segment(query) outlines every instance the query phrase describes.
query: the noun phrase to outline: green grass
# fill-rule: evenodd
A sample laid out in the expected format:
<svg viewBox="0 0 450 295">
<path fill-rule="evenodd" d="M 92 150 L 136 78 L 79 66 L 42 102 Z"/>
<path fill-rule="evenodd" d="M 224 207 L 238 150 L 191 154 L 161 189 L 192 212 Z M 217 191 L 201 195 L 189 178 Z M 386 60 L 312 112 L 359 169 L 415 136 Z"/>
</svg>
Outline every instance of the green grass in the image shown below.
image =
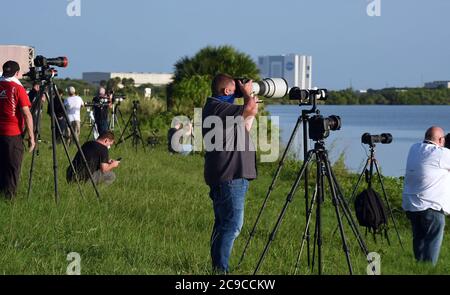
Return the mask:
<svg viewBox="0 0 450 295">
<path fill-rule="evenodd" d="M 212 205 L 208 195 L 208 189 L 203 180 L 203 158 L 199 155 L 185 157 L 168 154 L 164 145 L 145 152 L 140 148 L 136 154 L 127 143 L 111 150 L 111 158 L 123 157 L 121 165 L 116 171 L 117 180 L 112 186 L 100 186 L 101 200 L 96 199 L 93 189 L 89 184 L 83 185 L 84 197 L 80 196 L 76 185 L 68 185 L 63 178 L 68 164 L 62 146 L 58 146 L 60 201 L 55 205 L 53 193 L 53 176 L 50 145 L 42 143 L 36 164 L 31 198 L 26 198 L 27 181 L 31 155 L 25 155 L 19 194 L 15 202 L 0 201 L 0 272 L 4 274 L 65 274 L 68 263 L 65 256 L 71 252 L 81 253 L 81 274 L 210 274 L 209 239 L 213 221 Z M 376 243 L 368 236 L 366 240 L 370 251 L 381 253 L 381 274 L 448 274 L 450 270 L 449 232 L 444 238 L 439 265 L 435 268 L 415 262 L 412 254 L 410 227 L 401 210 L 395 210 L 405 248 L 405 252 L 400 248 L 394 232 L 390 231 L 392 245 L 388 246 L 385 240 Z M 289 208 L 286 217 L 263 265 L 260 274 L 290 274 L 294 265 L 301 235 L 305 224 L 303 195 L 300 190 Z M 264 214 L 260 225 L 241 268 L 233 272 L 237 274 L 251 274 L 284 202 L 298 166 L 293 162 L 288 162 Z M 231 261 L 232 267 L 236 266 L 239 257 L 271 180 L 276 163 L 259 165 L 259 178 L 251 183 L 247 197 L 244 228 L 235 245 Z M 323 248 L 324 272 L 330 274 L 347 274 L 347 269 L 339 237 L 331 234 L 337 224 L 330 198 L 326 197 L 323 215 Z M 367 263 L 359 250 L 347 225 L 346 230 L 355 272 L 359 274 L 365 274 Z M 393 206 L 399 209 L 401 198 L 401 181 L 397 179 L 387 179 L 386 184 Z M 355 182 L 355 177 L 336 167 L 336 171 L 347 196 Z M 303 263 L 299 273 L 305 274 L 310 273 Z M 48 138 L 48 130 L 44 130 L 44 139 Z M 70 148 L 73 157 L 75 147 Z M 89 131 L 84 128 L 84 135 Z"/>
</svg>

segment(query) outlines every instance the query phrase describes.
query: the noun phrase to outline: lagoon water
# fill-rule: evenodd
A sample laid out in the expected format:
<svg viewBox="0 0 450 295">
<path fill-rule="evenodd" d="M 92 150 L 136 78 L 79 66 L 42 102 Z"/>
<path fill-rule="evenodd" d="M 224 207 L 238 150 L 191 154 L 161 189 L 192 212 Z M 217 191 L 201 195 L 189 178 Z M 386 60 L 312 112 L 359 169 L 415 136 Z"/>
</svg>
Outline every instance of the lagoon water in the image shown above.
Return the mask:
<svg viewBox="0 0 450 295">
<path fill-rule="evenodd" d="M 344 152 L 346 166 L 352 171 L 360 172 L 366 160 L 369 150 L 367 145 L 361 144 L 361 135 L 366 132 L 373 134 L 392 133 L 393 139 L 392 144 L 376 144 L 376 157 L 384 175 L 389 176 L 404 176 L 407 153 L 412 144 L 423 140 L 424 133 L 429 126 L 436 125 L 443 127 L 446 133 L 450 132 L 450 106 L 423 106 L 353 105 L 327 105 L 318 107 L 324 116 L 336 115 L 341 116 L 342 126 L 340 130 L 332 131 L 330 136 L 326 140 L 326 146 L 329 151 L 331 160 L 335 161 L 342 152 Z M 281 144 L 286 145 L 301 111 L 305 106 L 300 107 L 295 105 L 267 105 L 266 108 L 272 116 L 279 116 Z M 303 153 L 302 142 L 302 128 L 300 127 L 293 146 L 291 150 L 302 158 Z M 309 147 L 313 146 L 310 140 Z"/>
</svg>

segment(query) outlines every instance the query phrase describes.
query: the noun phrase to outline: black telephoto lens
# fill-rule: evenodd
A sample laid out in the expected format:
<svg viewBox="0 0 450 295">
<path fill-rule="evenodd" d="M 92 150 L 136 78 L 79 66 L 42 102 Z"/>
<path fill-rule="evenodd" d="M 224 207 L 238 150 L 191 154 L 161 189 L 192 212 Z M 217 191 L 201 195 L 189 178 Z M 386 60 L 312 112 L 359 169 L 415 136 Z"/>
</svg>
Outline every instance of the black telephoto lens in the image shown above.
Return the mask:
<svg viewBox="0 0 450 295">
<path fill-rule="evenodd" d="M 326 119 L 330 130 L 334 131 L 339 130 L 340 130 L 341 126 L 341 121 L 340 117 L 335 115 L 332 115 L 327 118 Z"/>
<path fill-rule="evenodd" d="M 450 133 L 448 133 L 445 137 L 445 147 L 449 149 L 450 149 Z"/>
<path fill-rule="evenodd" d="M 361 138 L 361 142 L 364 144 L 373 145 L 377 143 L 386 144 L 388 144 L 392 142 L 393 138 L 391 134 L 389 133 L 383 133 L 379 135 L 372 135 L 369 133 L 364 133 Z"/>
</svg>

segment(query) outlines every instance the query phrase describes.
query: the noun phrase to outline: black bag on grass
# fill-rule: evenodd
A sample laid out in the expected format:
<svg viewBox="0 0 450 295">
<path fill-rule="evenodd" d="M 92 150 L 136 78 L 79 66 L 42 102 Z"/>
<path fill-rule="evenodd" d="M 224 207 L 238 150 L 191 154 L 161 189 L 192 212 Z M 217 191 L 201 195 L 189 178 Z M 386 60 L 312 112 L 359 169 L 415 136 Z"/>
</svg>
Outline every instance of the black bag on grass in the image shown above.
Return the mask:
<svg viewBox="0 0 450 295">
<path fill-rule="evenodd" d="M 361 192 L 355 199 L 354 205 L 355 205 L 356 216 L 360 225 L 367 228 L 370 232 L 374 233 L 382 233 L 383 230 L 386 230 L 387 224 L 387 215 L 385 207 L 379 195 L 374 189 L 368 188 Z"/>
</svg>

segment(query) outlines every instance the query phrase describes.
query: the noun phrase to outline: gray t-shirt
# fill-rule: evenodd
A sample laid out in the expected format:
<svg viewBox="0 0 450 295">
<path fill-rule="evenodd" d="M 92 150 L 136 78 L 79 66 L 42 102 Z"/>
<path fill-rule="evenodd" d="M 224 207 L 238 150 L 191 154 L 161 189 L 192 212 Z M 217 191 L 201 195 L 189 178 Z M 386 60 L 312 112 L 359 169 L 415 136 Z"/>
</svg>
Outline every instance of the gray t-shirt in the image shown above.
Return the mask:
<svg viewBox="0 0 450 295">
<path fill-rule="evenodd" d="M 256 155 L 255 148 L 243 121 L 244 106 L 231 104 L 209 96 L 207 100 L 202 112 L 203 127 L 202 131 L 206 149 L 204 174 L 205 180 L 208 185 L 216 185 L 233 179 L 244 178 L 250 180 L 257 178 L 256 159 Z M 210 122 L 219 121 L 223 124 L 221 128 L 216 127 L 216 124 Z M 212 137 L 211 132 L 219 135 Z M 207 118 L 215 115 L 215 119 Z M 206 122 L 208 126 L 204 127 Z M 234 124 L 229 122 L 234 121 Z"/>
</svg>

